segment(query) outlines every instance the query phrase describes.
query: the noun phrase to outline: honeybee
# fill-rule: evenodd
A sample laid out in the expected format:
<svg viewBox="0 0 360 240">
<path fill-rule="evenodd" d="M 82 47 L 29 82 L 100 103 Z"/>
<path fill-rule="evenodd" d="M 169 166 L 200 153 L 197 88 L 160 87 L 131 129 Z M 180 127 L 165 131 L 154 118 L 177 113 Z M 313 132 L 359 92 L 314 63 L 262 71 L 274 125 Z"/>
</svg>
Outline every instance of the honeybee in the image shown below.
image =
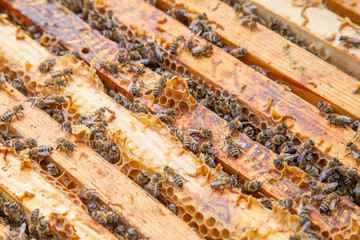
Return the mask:
<svg viewBox="0 0 360 240">
<path fill-rule="evenodd" d="M 297 152 L 298 157 L 297 162 L 299 162 L 300 163 L 305 156 L 310 152 L 312 151 L 314 145 L 315 145 L 313 141 L 311 140 L 309 140 L 303 143 L 298 147 L 296 152 Z"/>
<path fill-rule="evenodd" d="M 204 32 L 202 35 L 203 38 L 212 43 L 215 44 L 221 41 L 221 39 L 219 35 L 214 31 L 207 31 L 209 32 Z"/>
<path fill-rule="evenodd" d="M 117 74 L 119 70 L 118 67 L 118 65 L 114 62 L 110 61 L 106 60 L 108 61 L 101 61 L 99 62 L 100 66 L 100 70 L 103 69 L 108 72 L 110 72 L 116 79 L 118 76 Z"/>
<path fill-rule="evenodd" d="M 31 148 L 29 152 L 29 156 L 32 158 L 39 158 L 41 156 L 47 156 L 55 149 L 52 146 L 48 145 L 42 145 L 38 147 Z"/>
<path fill-rule="evenodd" d="M 151 178 L 150 182 L 146 185 L 146 189 L 155 197 L 157 197 L 159 194 L 160 185 L 163 179 L 163 177 L 160 173 L 156 172 Z"/>
<path fill-rule="evenodd" d="M 91 136 L 90 137 L 94 136 L 95 133 L 101 132 L 106 130 L 106 128 L 108 125 L 106 121 L 101 121 L 94 124 L 94 125 L 90 127 Z"/>
<path fill-rule="evenodd" d="M 180 175 L 176 172 L 176 170 L 169 166 L 165 166 L 164 169 L 165 174 L 167 178 L 170 182 L 174 182 L 175 185 L 179 187 L 183 187 L 183 182 L 185 179 Z"/>
<path fill-rule="evenodd" d="M 182 141 L 183 145 L 188 149 L 189 149 L 194 152 L 198 152 L 199 148 L 199 146 L 196 140 L 192 137 L 191 137 L 189 133 L 185 131 L 178 130 L 176 134 L 178 138 Z"/>
<path fill-rule="evenodd" d="M 130 51 L 128 55 L 129 55 L 130 60 L 137 61 L 142 59 L 142 56 L 139 51 L 135 50 L 131 50 L 133 51 Z"/>
<path fill-rule="evenodd" d="M 74 148 L 75 145 L 66 139 L 64 138 L 57 138 L 56 141 L 57 145 L 56 149 L 59 149 L 61 151 L 65 150 L 67 154 L 70 152 L 71 152 L 75 149 Z"/>
<path fill-rule="evenodd" d="M 250 122 L 242 122 L 236 119 L 230 121 L 228 127 L 229 125 L 229 130 L 232 131 L 236 130 L 238 131 L 242 131 L 244 126 L 244 124 L 248 124 Z"/>
<path fill-rule="evenodd" d="M 75 72 L 73 72 L 73 69 L 69 68 L 64 68 L 66 69 L 56 71 L 51 73 L 51 79 L 57 79 L 57 78 L 61 79 L 63 76 L 65 79 L 66 82 L 67 80 L 66 76 L 69 76 L 71 79 L 71 75 Z"/>
<path fill-rule="evenodd" d="M 307 223 L 310 222 L 310 209 L 312 205 L 311 204 L 310 196 L 308 195 L 303 195 L 301 199 L 298 211 L 299 221 L 300 225 L 303 226 Z"/>
<path fill-rule="evenodd" d="M 342 35 L 339 39 L 343 45 L 344 44 L 347 48 L 349 48 L 353 46 L 357 48 L 360 46 L 360 40 L 352 37 Z"/>
<path fill-rule="evenodd" d="M 293 161 L 294 157 L 291 155 L 287 156 L 283 155 L 280 155 L 276 158 L 275 158 L 273 162 L 275 167 L 278 168 L 280 168 L 283 164 L 285 162 L 289 165 L 293 165 Z"/>
<path fill-rule="evenodd" d="M 143 65 L 139 64 L 136 64 L 132 61 L 127 61 L 126 65 L 128 66 L 129 70 L 129 72 L 135 72 L 137 76 L 138 75 L 141 75 L 145 73 L 145 69 L 144 69 Z"/>
<path fill-rule="evenodd" d="M 135 231 L 137 230 L 133 228 L 129 228 L 126 232 L 125 235 L 125 239 L 129 240 L 133 240 L 137 239 L 138 235 L 137 231 Z"/>
<path fill-rule="evenodd" d="M 340 197 L 337 192 L 333 192 L 324 198 L 320 205 L 320 212 L 327 212 L 333 210 L 338 202 L 340 201 Z"/>
<path fill-rule="evenodd" d="M 81 190 L 80 195 L 88 201 L 93 202 L 98 200 L 98 197 L 96 193 L 91 189 L 89 189 L 85 187 L 84 186 Z"/>
<path fill-rule="evenodd" d="M 360 183 L 358 183 L 355 188 L 354 188 L 352 192 L 354 200 L 353 202 L 357 203 L 355 204 L 360 204 Z"/>
<path fill-rule="evenodd" d="M 26 223 L 22 223 L 18 230 L 16 231 L 12 231 L 11 229 L 10 234 L 10 239 L 13 240 L 20 240 L 27 239 L 27 236 L 25 232 L 26 228 Z M 8 225 L 9 227 L 11 226 L 9 225 Z"/>
<path fill-rule="evenodd" d="M 72 122 L 69 120 L 65 120 L 67 121 L 64 121 L 61 127 L 61 129 L 64 129 L 69 132 L 72 133 Z"/>
<path fill-rule="evenodd" d="M 163 92 L 163 89 L 166 84 L 166 82 L 169 80 L 165 77 L 161 76 L 161 78 L 157 82 L 154 87 L 153 93 L 153 97 L 155 98 L 159 96 L 160 92 Z"/>
<path fill-rule="evenodd" d="M 284 155 L 282 154 L 288 153 L 290 152 L 293 146 L 293 142 L 288 140 L 289 141 L 284 142 L 281 146 L 278 147 L 277 151 L 279 154 L 280 155 Z"/>
<path fill-rule="evenodd" d="M 23 112 L 24 108 L 23 105 L 17 105 L 13 107 L 12 108 L 11 110 L 7 110 L 0 118 L 0 122 L 4 122 L 9 120 L 9 124 L 10 124 L 13 117 L 16 116 L 16 117 L 19 121 L 18 113 L 19 114 L 21 113 L 23 116 L 24 118 L 24 114 Z"/>
<path fill-rule="evenodd" d="M 345 128 L 347 127 L 345 126 L 350 126 L 352 122 L 352 118 L 344 115 L 333 114 L 329 114 L 326 119 L 330 121 L 330 123 L 335 124 L 335 126 L 340 124 Z"/>
<path fill-rule="evenodd" d="M 118 52 L 116 56 L 117 61 L 121 64 L 125 63 L 127 59 L 128 56 L 127 51 L 125 48 L 121 47 Z"/>
<path fill-rule="evenodd" d="M 131 103 L 129 100 L 129 103 L 130 105 L 128 109 L 134 112 L 139 113 L 143 113 L 148 114 L 149 112 L 149 111 L 146 106 L 141 103 L 137 102 Z M 125 104 L 124 107 L 126 107 Z"/>
<path fill-rule="evenodd" d="M 315 178 L 319 178 L 319 169 L 313 166 L 307 165 L 305 169 L 305 172 L 309 174 L 310 176 Z"/>
<path fill-rule="evenodd" d="M 38 221 L 40 212 L 38 208 L 34 210 L 31 214 L 29 220 L 29 229 L 30 237 L 37 237 L 38 233 L 37 228 Z"/>
<path fill-rule="evenodd" d="M 114 235 L 117 239 L 121 240 L 125 240 L 124 236 L 125 234 L 126 228 L 122 225 L 118 225 L 114 230 Z"/>
<path fill-rule="evenodd" d="M 271 20 L 269 24 L 269 28 L 274 31 L 275 31 L 279 29 L 281 25 L 278 19 L 276 18 L 271 18 Z"/>
<path fill-rule="evenodd" d="M 189 35 L 186 42 L 186 47 L 187 45 L 188 50 L 191 50 L 196 47 L 199 41 L 195 38 L 198 36 Z"/>
<path fill-rule="evenodd" d="M 217 165 L 216 160 L 216 156 L 214 155 L 212 155 L 208 153 L 203 153 L 204 157 L 205 164 L 211 168 L 215 168 Z"/>
<path fill-rule="evenodd" d="M 276 145 L 275 145 L 270 141 L 272 140 L 269 140 L 265 142 L 264 145 L 264 146 L 274 152 L 276 152 Z"/>
<path fill-rule="evenodd" d="M 199 152 L 212 154 L 213 152 L 214 151 L 210 149 L 213 147 L 213 143 L 210 141 L 206 141 L 208 142 L 203 142 L 200 146 Z"/>
<path fill-rule="evenodd" d="M 168 207 L 168 209 L 174 213 L 176 215 L 178 215 L 178 209 L 176 205 L 174 204 L 169 204 Z"/>
<path fill-rule="evenodd" d="M 163 58 L 163 53 L 155 42 L 151 42 L 147 45 L 149 45 L 150 53 L 150 58 L 156 63 L 162 63 L 164 59 Z"/>
<path fill-rule="evenodd" d="M 332 112 L 332 108 L 330 104 L 326 102 L 322 101 L 321 100 L 318 104 L 318 109 L 322 112 L 328 114 L 330 114 Z"/>
<path fill-rule="evenodd" d="M 109 159 L 108 161 L 113 164 L 117 163 L 120 159 L 120 152 L 119 147 L 115 144 L 113 145 L 112 145 L 108 154 L 109 155 Z"/>
<path fill-rule="evenodd" d="M 176 113 L 174 109 L 165 109 L 167 110 L 162 110 L 155 114 L 154 116 L 158 117 L 161 121 L 165 121 L 170 122 L 170 118 L 174 119 L 174 116 L 176 116 Z"/>
<path fill-rule="evenodd" d="M 245 48 L 241 48 L 238 44 L 237 48 L 232 49 L 229 53 L 236 58 L 241 58 L 245 56 L 247 54 L 247 50 Z"/>
<path fill-rule="evenodd" d="M 177 37 L 173 40 L 171 45 L 170 48 L 170 53 L 172 54 L 176 54 L 177 49 L 179 48 L 181 44 L 185 42 L 185 40 L 184 36 L 179 36 Z"/>
<path fill-rule="evenodd" d="M 233 140 L 232 136 L 226 136 L 225 139 L 225 147 L 227 147 L 228 151 L 232 157 L 237 158 L 238 158 L 241 151 L 241 150 L 237 143 L 235 143 L 234 138 Z"/>
<path fill-rule="evenodd" d="M 311 196 L 316 195 L 325 194 L 330 193 L 336 190 L 336 189 L 339 185 L 339 183 L 335 182 L 331 183 L 322 183 L 317 185 L 313 188 L 311 190 Z"/>
<path fill-rule="evenodd" d="M 6 146 L 13 148 L 17 151 L 20 151 L 25 148 L 25 144 L 22 140 L 17 138 L 12 138 L 14 139 L 8 140 L 6 142 Z"/>
<path fill-rule="evenodd" d="M 38 96 L 28 98 L 26 101 L 29 102 L 31 102 L 31 107 L 34 106 L 39 107 L 41 109 L 45 108 L 45 103 L 42 95 L 40 94 L 36 95 Z"/>
<path fill-rule="evenodd" d="M 62 80 L 60 79 L 62 78 L 50 78 L 52 79 L 48 79 L 44 81 L 44 86 L 45 88 L 50 86 L 54 86 L 55 90 L 56 91 L 61 89 L 61 87 L 66 87 L 66 81 Z"/>
<path fill-rule="evenodd" d="M 47 106 L 47 104 L 52 104 L 61 105 L 66 102 L 66 100 L 64 96 L 61 96 L 56 94 L 52 94 L 52 95 L 46 98 L 45 98 L 44 102 Z"/>
<path fill-rule="evenodd" d="M 275 145 L 278 146 L 285 142 L 286 141 L 286 137 L 285 136 L 281 134 L 279 134 L 275 135 L 275 136 L 271 138 L 271 142 Z"/>
<path fill-rule="evenodd" d="M 223 172 L 222 171 L 221 175 L 214 180 L 210 183 L 210 187 L 214 189 L 214 191 L 215 191 L 221 187 L 223 187 L 222 191 L 220 195 L 222 194 L 225 188 L 225 186 L 233 187 L 237 187 L 239 184 L 239 177 L 234 174 L 233 173 L 230 177 L 227 173 Z"/>
<path fill-rule="evenodd" d="M 283 199 L 281 199 L 278 201 L 281 206 L 285 209 L 286 209 L 291 213 L 293 212 L 292 205 L 293 207 L 294 201 L 291 199 L 281 198 Z"/>
<path fill-rule="evenodd" d="M 180 7 L 176 7 L 172 8 L 165 13 L 176 19 L 180 21 L 183 21 L 187 19 L 187 17 L 191 16 L 191 15 L 186 9 Z"/>
<path fill-rule="evenodd" d="M 254 179 L 253 180 L 247 181 L 245 181 L 245 183 L 240 185 L 241 188 L 243 192 L 247 193 L 251 193 L 259 191 L 262 186 L 262 183 Z"/>
<path fill-rule="evenodd" d="M 135 180 L 135 182 L 141 186 L 143 186 L 148 182 L 149 178 L 149 173 L 146 169 L 145 171 L 140 172 L 137 176 Z"/>
<path fill-rule="evenodd" d="M 132 95 L 136 97 L 137 95 L 138 97 L 139 91 L 141 86 L 145 86 L 141 84 L 142 80 L 141 81 L 138 75 L 134 75 L 128 87 L 129 91 Z"/>
<path fill-rule="evenodd" d="M 57 176 L 59 172 L 59 171 L 55 164 L 53 163 L 49 163 L 51 164 L 47 164 L 46 167 L 48 173 L 53 177 L 57 177 Z"/>
<path fill-rule="evenodd" d="M 195 125 L 193 128 L 187 129 L 192 132 L 189 134 L 192 135 L 194 134 L 204 138 L 210 138 L 211 140 L 212 136 L 212 131 L 205 127 L 199 126 L 200 125 Z"/>
<path fill-rule="evenodd" d="M 345 157 L 351 154 L 352 154 L 352 155 L 355 160 L 360 160 L 360 148 L 352 142 L 348 142 L 350 143 L 347 143 L 346 148 L 347 146 L 346 150 L 351 152 L 349 152 L 349 153 L 345 155 Z"/>
<path fill-rule="evenodd" d="M 281 124 L 277 124 L 277 125 L 270 128 L 266 130 L 264 130 L 264 135 L 269 138 L 274 136 L 278 134 L 286 135 L 286 132 L 288 128 L 286 124 L 287 123 L 279 123 Z"/>
<path fill-rule="evenodd" d="M 3 211 L 6 217 L 7 216 L 10 220 L 10 222 L 16 223 L 16 225 L 20 225 L 19 223 L 23 222 L 24 218 L 21 206 L 19 206 L 16 202 L 8 201 L 6 202 L 4 202 L 2 208 L 3 206 Z"/>
<path fill-rule="evenodd" d="M 248 127 L 245 127 L 243 131 L 250 139 L 254 140 L 256 139 L 256 135 L 254 127 L 250 126 L 246 126 Z"/>
<path fill-rule="evenodd" d="M 358 119 L 354 121 L 352 125 L 352 129 L 356 131 L 356 133 L 354 137 L 355 138 L 355 142 L 359 137 L 360 139 L 360 119 L 359 121 Z"/>
<path fill-rule="evenodd" d="M 287 36 L 289 35 L 290 29 L 289 25 L 285 24 L 280 28 L 280 33 L 281 35 L 286 37 Z"/>
<path fill-rule="evenodd" d="M 271 210 L 273 209 L 273 207 L 272 200 L 270 199 L 265 198 L 261 198 L 260 201 L 261 204 L 265 207 Z"/>
<path fill-rule="evenodd" d="M 258 22 L 260 23 L 265 21 L 259 16 L 253 14 L 245 16 L 241 19 L 240 20 L 241 24 L 246 26 L 250 25 L 250 29 L 251 31 L 256 28 L 257 28 L 257 24 Z"/>
<path fill-rule="evenodd" d="M 206 57 L 210 57 L 210 56 L 212 53 L 213 48 L 212 45 L 206 45 L 202 46 L 199 46 L 192 48 L 192 55 L 195 57 L 200 57 L 198 56 L 202 55 Z"/>
<path fill-rule="evenodd" d="M 40 63 L 39 70 L 42 73 L 49 72 L 51 69 L 55 64 L 56 58 L 52 57 L 49 58 L 44 61 Z"/>
</svg>

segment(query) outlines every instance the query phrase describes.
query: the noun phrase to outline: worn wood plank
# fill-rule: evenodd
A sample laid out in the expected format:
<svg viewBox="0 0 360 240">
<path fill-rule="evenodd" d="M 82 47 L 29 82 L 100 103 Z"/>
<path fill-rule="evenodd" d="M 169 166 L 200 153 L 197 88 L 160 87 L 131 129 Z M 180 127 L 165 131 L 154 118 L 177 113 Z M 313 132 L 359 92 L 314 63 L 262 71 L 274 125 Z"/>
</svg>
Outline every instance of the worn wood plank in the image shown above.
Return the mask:
<svg viewBox="0 0 360 240">
<path fill-rule="evenodd" d="M 326 0 L 325 3 L 327 8 L 344 18 L 347 17 L 353 22 L 356 24 L 360 25 L 360 2 L 357 0 Z"/>
</svg>

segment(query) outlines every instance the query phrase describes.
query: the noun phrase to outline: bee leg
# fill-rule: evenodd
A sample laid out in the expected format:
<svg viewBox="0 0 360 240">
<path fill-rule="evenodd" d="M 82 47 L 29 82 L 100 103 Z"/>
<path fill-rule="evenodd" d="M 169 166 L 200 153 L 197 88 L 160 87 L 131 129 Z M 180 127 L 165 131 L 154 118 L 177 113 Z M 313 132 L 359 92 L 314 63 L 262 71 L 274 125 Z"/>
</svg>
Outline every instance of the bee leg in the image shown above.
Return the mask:
<svg viewBox="0 0 360 240">
<path fill-rule="evenodd" d="M 15 115 L 17 119 L 18 121 L 19 119 L 18 114 L 16 112 Z"/>
<path fill-rule="evenodd" d="M 11 121 L 13 117 L 12 115 L 9 119 L 9 124 L 11 124 Z"/>
<path fill-rule="evenodd" d="M 225 185 L 223 185 L 223 188 L 221 192 L 220 197 L 223 193 L 225 188 Z"/>
</svg>

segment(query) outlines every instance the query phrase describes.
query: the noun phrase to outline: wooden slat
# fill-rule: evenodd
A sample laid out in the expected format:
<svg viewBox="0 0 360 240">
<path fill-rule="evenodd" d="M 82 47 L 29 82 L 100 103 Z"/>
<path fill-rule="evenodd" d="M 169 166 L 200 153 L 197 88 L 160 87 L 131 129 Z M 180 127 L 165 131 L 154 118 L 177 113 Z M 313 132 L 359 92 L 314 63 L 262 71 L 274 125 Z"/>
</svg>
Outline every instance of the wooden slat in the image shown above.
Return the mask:
<svg viewBox="0 0 360 240">
<path fill-rule="evenodd" d="M 29 214 L 38 207 L 42 216 L 47 216 L 53 213 L 59 214 L 65 218 L 75 229 L 75 234 L 82 239 L 109 239 L 116 240 L 116 238 L 107 230 L 93 219 L 83 210 L 76 205 L 32 169 L 31 168 L 27 168 L 20 170 L 22 159 L 18 156 L 11 153 L 6 153 L 6 161 L 0 161 L 0 188 L 13 198 L 19 200 L 23 210 Z M 4 152 L 0 152 L 0 158 L 4 160 Z M 21 197 L 26 195 L 34 197 Z M 1 101 L 5 100 L 0 95 Z"/>
<path fill-rule="evenodd" d="M 347 35 L 352 37 L 359 38 L 359 26 L 354 27 L 347 26 L 340 32 L 340 26 L 344 23 L 344 19 L 324 7 L 319 6 L 306 8 L 304 15 L 307 17 L 308 21 L 304 27 L 305 18 L 301 16 L 302 7 L 293 6 L 290 0 L 271 1 L 261 0 L 256 0 L 254 1 L 259 7 L 259 13 L 263 15 L 268 19 L 272 16 L 278 17 L 283 23 L 287 23 L 291 26 L 291 31 L 297 35 L 299 39 L 304 39 L 311 43 L 318 45 L 320 44 L 324 46 L 324 50 L 330 51 L 330 57 L 329 61 L 334 64 L 340 66 L 341 69 L 350 73 L 357 78 L 359 78 L 360 50 L 356 48 L 352 48 L 348 49 L 340 44 L 339 37 L 342 35 Z M 354 98 L 355 97 L 350 90 L 348 94 Z"/>
<path fill-rule="evenodd" d="M 262 192 L 278 200 L 285 197 L 292 198 L 296 195 L 293 188 L 297 188 L 296 184 L 290 187 L 289 184 L 282 181 L 277 181 L 276 185 L 269 184 L 274 178 L 269 172 L 273 165 L 273 161 L 276 155 L 259 144 L 248 139 L 244 134 L 240 134 L 238 141 L 246 145 L 246 151 L 242 158 L 237 161 L 233 161 L 222 151 L 223 143 L 222 137 L 228 134 L 228 123 L 209 110 L 198 104 L 189 114 L 186 114 L 179 118 L 174 119 L 173 124 L 182 129 L 188 129 L 195 125 L 202 125 L 199 121 L 199 116 L 203 119 L 207 126 L 213 133 L 214 150 L 220 153 L 220 159 L 221 163 L 228 171 L 240 173 L 240 176 L 244 179 L 251 179 L 255 178 L 263 183 Z M 81 35 L 95 52 L 98 57 L 109 60 L 113 59 L 113 54 L 117 53 L 117 48 L 116 44 L 108 40 L 85 24 L 74 15 L 70 13 L 66 14 L 60 9 L 50 4 L 42 4 L 41 9 L 46 12 L 52 13 L 57 16 L 56 21 L 59 27 L 53 28 L 48 25 L 44 26 L 46 31 L 59 38 L 61 43 L 75 50 L 80 51 L 87 46 L 82 41 L 78 41 L 79 38 L 72 28 L 73 22 L 80 29 L 87 29 L 81 32 Z M 104 78 L 107 83 L 110 81 L 110 85 L 114 85 L 127 92 L 127 82 L 118 80 L 108 73 Z M 147 69 L 147 73 L 141 78 L 147 86 L 152 88 L 157 80 L 159 76 Z M 312 214 L 312 221 L 317 225 L 323 228 L 328 228 L 328 225 L 321 220 L 316 214 Z M 158 109 L 152 104 L 152 100 L 147 98 L 138 98 L 138 100 L 144 103 L 154 112 Z M 329 223 L 338 224 L 334 219 L 343 219 L 345 224 L 348 219 L 340 216 L 337 212 L 332 218 L 324 217 Z M 81 54 L 85 61 L 90 62 L 94 56 L 90 53 L 88 54 Z M 296 174 L 303 175 L 304 178 L 308 178 L 307 174 L 297 169 Z M 120 76 L 127 78 L 132 78 L 126 72 Z M 106 43 L 100 48 L 96 46 L 98 42 Z M 43 16 L 45 20 L 48 16 L 39 13 L 32 15 Z M 260 161 L 262 164 L 262 168 L 257 168 Z M 41 18 L 37 17 L 36 20 L 41 23 Z M 32 9 L 36 9 L 35 5 L 32 5 Z M 340 214 L 346 215 L 346 211 Z M 33 16 L 29 14 L 27 16 Z"/>
<path fill-rule="evenodd" d="M 66 89 L 64 94 L 72 94 L 74 102 L 78 107 L 80 113 L 91 111 L 102 106 L 106 106 L 115 112 L 116 119 L 109 124 L 114 129 L 121 130 L 121 137 L 126 137 L 126 148 L 122 148 L 122 153 L 135 158 L 142 160 L 151 167 L 162 169 L 164 165 L 172 163 L 174 167 L 184 170 L 179 173 L 192 173 L 202 165 L 195 159 L 193 155 L 186 152 L 178 141 L 170 140 L 169 135 L 154 129 L 157 124 L 150 128 L 146 119 L 150 117 L 134 116 L 126 110 L 114 102 L 89 80 L 87 71 L 80 69 L 83 75 L 77 74 L 71 75 L 74 80 Z M 182 238 L 197 239 L 189 228 L 190 232 L 181 229 L 181 224 L 186 224 L 178 220 L 177 226 L 172 226 L 173 214 L 167 214 L 168 210 L 162 210 L 151 204 L 149 196 L 144 197 L 130 189 L 135 184 L 128 179 L 126 181 L 122 179 L 113 172 L 114 167 L 109 167 L 98 159 L 96 166 L 88 162 L 93 158 L 89 156 L 85 159 L 80 155 L 86 152 L 82 150 L 73 152 L 74 161 L 61 160 L 64 153 L 55 152 L 51 153 L 51 158 L 62 165 L 71 174 L 78 177 L 88 187 L 99 191 L 99 195 L 102 199 L 111 197 L 110 207 L 118 212 L 122 210 L 121 215 L 131 224 L 136 226 L 137 217 L 141 217 L 143 222 L 139 229 L 146 236 L 155 235 L 154 231 L 159 232 L 163 228 L 153 227 L 161 224 L 155 214 L 163 215 L 162 222 L 166 222 L 167 233 L 159 238 L 164 239 L 168 236 L 170 240 L 175 236 Z M 179 195 L 183 194 L 188 204 L 189 196 L 193 196 L 191 202 L 196 210 L 200 211 L 206 216 L 211 216 L 217 220 L 216 228 L 220 224 L 230 230 L 231 236 L 254 234 L 247 231 L 248 226 L 262 226 L 261 231 L 257 231 L 258 236 L 266 236 L 270 239 L 287 239 L 293 232 L 285 226 L 283 222 L 278 222 L 279 213 L 266 212 L 257 200 L 225 189 L 223 194 L 219 199 L 219 193 L 212 190 L 208 184 L 204 185 L 207 176 L 201 174 L 195 177 L 185 176 L 188 180 L 181 191 L 175 189 Z M 40 120 L 35 130 L 26 128 L 28 119 L 35 117 L 34 109 L 26 109 L 25 114 L 28 118 L 12 122 L 11 125 L 20 132 L 25 131 L 31 135 L 44 136 L 40 133 L 44 128 L 45 122 Z M 48 143 L 53 143 L 53 139 L 66 133 L 59 132 L 60 126 L 53 121 L 46 124 Z M 26 71 L 32 79 L 36 79 L 39 84 L 49 77 L 44 74 L 40 74 L 35 67 Z M 26 64 L 26 58 L 19 58 L 10 53 L 8 61 Z M 220 202 L 228 209 L 226 216 L 229 222 L 223 222 L 224 211 L 214 206 Z M 130 193 L 140 195 L 131 199 L 133 206 L 127 206 L 128 197 Z M 104 182 L 111 183 L 111 189 L 105 186 L 98 187 L 101 182 L 104 186 Z M 36 112 L 37 118 L 44 119 L 44 114 Z M 92 183 L 88 183 L 87 176 L 92 175 Z M 42 145 L 45 137 L 39 137 L 39 141 Z M 78 143 L 76 149 L 86 148 Z M 151 208 L 152 212 L 146 212 L 143 208 Z M 21 42 L 17 42 L 16 47 L 21 49 Z M 220 233 L 226 235 L 226 229 Z M 9 52 L 11 44 L 6 47 Z M 116 197 L 122 195 L 121 201 Z M 0 51 L 3 56 L 7 52 Z M 137 204 L 141 202 L 141 207 Z M 33 47 L 39 47 L 34 44 Z M 90 155 L 87 151 L 86 155 Z"/>
<path fill-rule="evenodd" d="M 5 226 L 0 223 L 0 239 L 3 240 L 8 240 L 9 238 L 9 232 L 7 228 L 6 230 L 6 226 Z"/>
<path fill-rule="evenodd" d="M 344 18 L 347 17 L 353 22 L 356 24 L 360 25 L 360 2 L 357 0 L 328 0 L 324 1 L 327 8 Z"/>
<path fill-rule="evenodd" d="M 176 4 L 185 4 L 189 9 L 194 10 L 200 13 L 205 12 L 210 20 L 226 27 L 213 29 L 223 38 L 224 43 L 234 47 L 238 44 L 248 49 L 249 56 L 243 60 L 249 63 L 258 65 L 270 71 L 268 74 L 285 82 L 292 88 L 292 91 L 312 104 L 316 106 L 319 101 L 324 100 L 330 102 L 338 108 L 338 111 L 346 113 L 356 117 L 360 114 L 352 108 L 352 103 L 358 104 L 360 97 L 353 94 L 358 84 L 358 80 L 351 77 L 303 49 L 291 43 L 281 36 L 273 32 L 267 28 L 259 24 L 256 30 L 251 32 L 248 27 L 242 25 L 238 18 L 236 17 L 234 9 L 219 1 L 193 0 L 176 0 Z M 347 68 L 359 72 L 360 62 L 356 61 L 351 57 L 340 51 L 340 57 L 332 56 L 332 59 L 337 61 L 340 65 Z M 171 0 L 161 0 L 157 2 L 161 9 L 167 10 L 174 5 Z M 296 65 L 290 64 L 288 57 L 285 53 L 284 48 L 289 45 L 289 51 L 291 56 L 297 63 Z M 299 69 L 295 69 L 301 67 L 305 69 L 303 74 Z M 281 8 L 282 5 L 278 4 L 276 8 Z M 341 88 L 338 86 L 341 81 Z"/>
</svg>

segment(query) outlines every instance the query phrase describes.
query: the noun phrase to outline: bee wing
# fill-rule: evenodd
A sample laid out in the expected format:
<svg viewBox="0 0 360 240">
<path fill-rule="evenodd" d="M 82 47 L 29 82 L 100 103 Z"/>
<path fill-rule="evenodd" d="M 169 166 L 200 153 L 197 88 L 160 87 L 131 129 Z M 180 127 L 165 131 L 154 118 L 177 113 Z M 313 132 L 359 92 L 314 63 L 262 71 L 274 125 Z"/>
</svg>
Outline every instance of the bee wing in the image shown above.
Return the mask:
<svg viewBox="0 0 360 240">
<path fill-rule="evenodd" d="M 331 174 L 333 170 L 331 167 L 330 169 L 326 169 L 323 171 L 321 173 L 319 177 L 319 181 L 322 182 L 322 181 L 327 179 L 330 174 Z"/>
<path fill-rule="evenodd" d="M 67 121 L 68 117 L 67 111 L 65 110 L 64 109 L 62 113 L 63 115 L 64 121 Z"/>
<path fill-rule="evenodd" d="M 335 182 L 327 184 L 325 189 L 323 190 L 327 191 L 325 190 L 336 189 L 334 188 L 338 187 L 339 183 Z"/>
<path fill-rule="evenodd" d="M 50 153 L 46 151 L 47 152 L 39 152 L 38 155 L 43 156 L 48 156 Z"/>
<path fill-rule="evenodd" d="M 356 185 L 358 186 L 352 191 L 355 193 L 360 193 L 360 184 Z"/>
<path fill-rule="evenodd" d="M 242 149 L 244 149 L 246 146 L 246 144 L 242 142 L 235 142 L 236 145 Z"/>
<path fill-rule="evenodd" d="M 55 101 L 54 100 L 46 99 L 45 98 L 44 103 L 47 104 L 55 103 Z"/>
<path fill-rule="evenodd" d="M 186 130 L 190 131 L 191 131 L 191 132 L 196 134 L 202 132 L 200 130 L 196 129 L 190 129 L 192 128 Z"/>
<path fill-rule="evenodd" d="M 196 20 L 193 20 L 189 26 L 189 29 L 192 30 L 193 30 L 194 27 L 199 23 L 200 23 L 200 20 L 198 19 L 194 19 Z"/>
<path fill-rule="evenodd" d="M 299 156 L 298 155 L 297 162 L 300 163 L 300 161 L 304 158 L 308 151 L 307 150 L 303 151 Z"/>
<path fill-rule="evenodd" d="M 335 207 L 338 201 L 336 200 L 332 201 L 332 202 L 329 207 L 330 210 L 333 210 Z"/>
<path fill-rule="evenodd" d="M 300 203 L 298 210 L 298 214 L 300 214 L 303 210 L 303 206 L 304 208 L 303 203 Z"/>
<path fill-rule="evenodd" d="M 327 194 L 320 194 L 312 197 L 317 200 L 323 200 L 326 196 L 327 198 Z"/>
<path fill-rule="evenodd" d="M 19 231 L 19 235 L 22 236 L 24 235 L 26 228 L 26 223 L 24 223 L 20 226 Z"/>
<path fill-rule="evenodd" d="M 298 234 L 300 234 L 304 232 L 308 229 L 310 228 L 311 222 L 309 221 L 305 223 L 299 231 Z"/>
<path fill-rule="evenodd" d="M 149 58 L 146 58 L 138 60 L 136 62 L 146 65 L 150 63 L 151 61 L 151 59 Z"/>
<path fill-rule="evenodd" d="M 173 181 L 174 183 L 174 179 L 175 180 L 173 176 L 168 176 L 168 181 L 172 183 Z"/>
</svg>

